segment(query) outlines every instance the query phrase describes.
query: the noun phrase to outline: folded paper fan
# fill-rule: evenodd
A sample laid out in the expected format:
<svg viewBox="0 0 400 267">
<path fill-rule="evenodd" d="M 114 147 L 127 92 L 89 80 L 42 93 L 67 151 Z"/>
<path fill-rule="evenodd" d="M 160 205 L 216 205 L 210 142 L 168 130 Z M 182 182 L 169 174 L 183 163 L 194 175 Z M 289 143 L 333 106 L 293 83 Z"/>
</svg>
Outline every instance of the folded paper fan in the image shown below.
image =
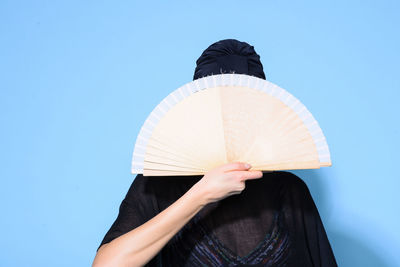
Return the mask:
<svg viewBox="0 0 400 267">
<path fill-rule="evenodd" d="M 300 169 L 314 169 L 326 166 L 331 166 L 330 153 L 325 137 L 319 125 L 312 115 L 302 103 L 287 91 L 268 81 L 244 74 L 221 74 L 204 77 L 188 83 L 172 92 L 158 104 L 145 121 L 137 137 L 133 153 L 131 174 L 141 173 L 146 176 L 202 175 L 214 168 L 225 163 L 238 161 L 252 164 L 251 170 L 262 170 L 266 171 Z"/>
</svg>

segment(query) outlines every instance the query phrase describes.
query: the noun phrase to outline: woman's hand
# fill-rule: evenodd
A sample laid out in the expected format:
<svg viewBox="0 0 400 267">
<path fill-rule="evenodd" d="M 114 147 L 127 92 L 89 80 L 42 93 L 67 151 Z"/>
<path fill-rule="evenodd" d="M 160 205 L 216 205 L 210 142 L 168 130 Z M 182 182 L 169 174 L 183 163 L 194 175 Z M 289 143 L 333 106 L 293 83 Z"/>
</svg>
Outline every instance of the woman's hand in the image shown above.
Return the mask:
<svg viewBox="0 0 400 267">
<path fill-rule="evenodd" d="M 245 188 L 245 181 L 248 179 L 254 179 L 263 177 L 263 173 L 260 171 L 249 171 L 251 165 L 245 163 L 239 162 L 234 162 L 232 163 L 228 163 L 215 168 L 206 173 L 195 185 L 199 191 L 203 193 L 205 198 L 207 199 L 207 203 L 209 203 L 221 200 L 231 195 L 240 194 Z"/>
</svg>

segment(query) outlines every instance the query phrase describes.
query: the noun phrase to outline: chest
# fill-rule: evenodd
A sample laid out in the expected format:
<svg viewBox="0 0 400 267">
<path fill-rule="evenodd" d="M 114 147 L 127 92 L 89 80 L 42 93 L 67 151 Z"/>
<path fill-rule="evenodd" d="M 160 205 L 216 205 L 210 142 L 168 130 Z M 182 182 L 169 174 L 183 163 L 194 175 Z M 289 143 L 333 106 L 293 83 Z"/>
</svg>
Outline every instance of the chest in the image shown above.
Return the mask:
<svg viewBox="0 0 400 267">
<path fill-rule="evenodd" d="M 247 265 L 270 266 L 283 266 L 289 256 L 291 241 L 289 233 L 284 226 L 280 213 L 277 211 L 273 213 L 272 222 L 256 224 L 257 220 L 246 220 L 244 216 L 242 221 L 229 225 L 222 224 L 218 227 L 212 228 L 208 221 L 201 217 L 201 213 L 197 215 L 184 227 L 177 234 L 162 251 L 163 262 L 173 266 L 242 266 Z"/>
</svg>

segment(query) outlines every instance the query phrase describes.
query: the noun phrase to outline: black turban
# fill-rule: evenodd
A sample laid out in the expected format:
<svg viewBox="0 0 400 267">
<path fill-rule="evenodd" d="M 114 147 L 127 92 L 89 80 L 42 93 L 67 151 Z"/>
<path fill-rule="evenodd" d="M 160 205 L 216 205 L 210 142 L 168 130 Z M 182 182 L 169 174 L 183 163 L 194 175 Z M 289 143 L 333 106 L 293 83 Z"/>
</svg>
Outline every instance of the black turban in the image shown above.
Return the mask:
<svg viewBox="0 0 400 267">
<path fill-rule="evenodd" d="M 206 76 L 225 73 L 230 73 L 245 74 L 258 77 L 262 79 L 266 79 L 263 69 L 263 66 L 260 60 L 260 56 L 255 52 L 254 47 L 245 42 L 242 42 L 235 39 L 224 39 L 226 40 L 221 40 L 211 45 L 205 50 L 203 52 L 196 62 L 197 65 L 194 74 L 193 80 L 195 80 Z"/>
</svg>

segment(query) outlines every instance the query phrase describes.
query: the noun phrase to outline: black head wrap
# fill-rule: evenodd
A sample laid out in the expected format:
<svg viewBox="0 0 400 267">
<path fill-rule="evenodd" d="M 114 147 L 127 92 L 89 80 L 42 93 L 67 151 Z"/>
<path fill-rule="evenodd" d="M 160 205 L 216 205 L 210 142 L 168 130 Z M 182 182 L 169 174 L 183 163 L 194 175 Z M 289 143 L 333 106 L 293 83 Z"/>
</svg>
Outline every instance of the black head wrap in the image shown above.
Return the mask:
<svg viewBox="0 0 400 267">
<path fill-rule="evenodd" d="M 260 60 L 260 56 L 255 52 L 254 47 L 245 42 L 242 42 L 235 39 L 224 39 L 226 40 L 221 40 L 211 45 L 205 50 L 203 52 L 196 62 L 197 65 L 194 74 L 193 80 L 195 80 L 206 76 L 225 73 L 230 73 L 245 74 L 258 77 L 262 79 L 266 79 L 263 69 L 263 66 Z"/>
</svg>

